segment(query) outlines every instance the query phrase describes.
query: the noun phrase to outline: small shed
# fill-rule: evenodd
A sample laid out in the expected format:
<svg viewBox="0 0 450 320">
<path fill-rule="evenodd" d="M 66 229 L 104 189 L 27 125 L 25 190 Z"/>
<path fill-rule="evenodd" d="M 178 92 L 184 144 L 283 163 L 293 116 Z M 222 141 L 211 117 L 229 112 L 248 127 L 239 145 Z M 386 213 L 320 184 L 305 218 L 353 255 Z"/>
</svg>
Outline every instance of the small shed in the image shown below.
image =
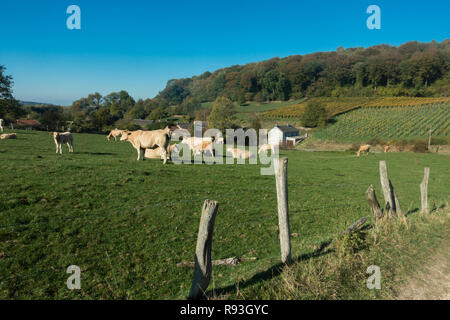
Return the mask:
<svg viewBox="0 0 450 320">
<path fill-rule="evenodd" d="M 300 135 L 299 130 L 293 126 L 291 125 L 275 125 L 275 127 L 270 130 L 268 134 L 268 143 L 272 145 L 278 145 L 285 142 L 290 138 L 295 137 L 299 137 Z"/>
</svg>

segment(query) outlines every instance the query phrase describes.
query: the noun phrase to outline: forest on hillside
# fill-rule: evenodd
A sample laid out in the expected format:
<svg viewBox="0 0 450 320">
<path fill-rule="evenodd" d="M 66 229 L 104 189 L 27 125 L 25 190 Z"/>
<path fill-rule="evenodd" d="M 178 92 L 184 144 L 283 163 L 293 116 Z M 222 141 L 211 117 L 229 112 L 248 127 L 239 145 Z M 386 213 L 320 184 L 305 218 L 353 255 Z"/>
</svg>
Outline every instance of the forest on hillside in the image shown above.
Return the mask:
<svg viewBox="0 0 450 320">
<path fill-rule="evenodd" d="M 332 52 L 320 52 L 304 55 L 297 55 L 224 68 L 211 72 L 207 71 L 200 75 L 181 79 L 172 79 L 168 81 L 166 87 L 153 98 L 134 100 L 127 91 L 114 92 L 104 96 L 97 92 L 77 100 L 68 108 L 53 106 L 32 106 L 20 107 L 11 94 L 12 77 L 4 74 L 5 67 L 0 66 L 1 88 L 0 95 L 0 116 L 8 120 L 25 115 L 52 125 L 57 121 L 74 120 L 75 127 L 82 131 L 104 131 L 112 127 L 132 128 L 131 119 L 149 119 L 156 120 L 167 119 L 174 115 L 184 115 L 188 121 L 195 118 L 203 120 L 210 112 L 202 107 L 201 103 L 213 101 L 220 97 L 224 97 L 235 103 L 242 104 L 249 101 L 263 102 L 268 101 L 298 99 L 306 97 L 384 97 L 388 96 L 439 97 L 448 97 L 450 93 L 450 38 L 439 42 L 433 41 L 429 43 L 409 42 L 397 47 L 383 44 L 366 48 L 340 48 Z"/>
</svg>

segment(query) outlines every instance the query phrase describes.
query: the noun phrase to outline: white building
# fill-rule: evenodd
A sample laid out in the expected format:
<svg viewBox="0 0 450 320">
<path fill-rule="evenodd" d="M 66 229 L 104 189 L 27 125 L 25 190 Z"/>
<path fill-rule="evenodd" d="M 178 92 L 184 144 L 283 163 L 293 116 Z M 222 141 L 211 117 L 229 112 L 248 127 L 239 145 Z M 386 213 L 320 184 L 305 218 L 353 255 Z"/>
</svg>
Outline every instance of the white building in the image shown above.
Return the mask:
<svg viewBox="0 0 450 320">
<path fill-rule="evenodd" d="M 300 138 L 302 138 L 298 129 L 291 125 L 289 125 L 285 126 L 275 125 L 275 127 L 270 130 L 268 134 L 268 143 L 272 145 L 278 145 L 281 143 L 288 141 L 293 141 L 294 146 Z"/>
</svg>

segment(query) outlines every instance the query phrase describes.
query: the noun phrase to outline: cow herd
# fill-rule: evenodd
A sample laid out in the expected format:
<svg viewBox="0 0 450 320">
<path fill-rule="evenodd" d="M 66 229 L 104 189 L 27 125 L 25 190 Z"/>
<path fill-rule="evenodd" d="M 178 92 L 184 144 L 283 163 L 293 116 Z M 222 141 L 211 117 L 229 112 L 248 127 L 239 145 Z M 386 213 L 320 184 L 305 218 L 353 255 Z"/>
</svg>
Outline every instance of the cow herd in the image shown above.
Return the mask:
<svg viewBox="0 0 450 320">
<path fill-rule="evenodd" d="M 149 131 L 139 130 L 133 131 L 116 129 L 112 130 L 106 137 L 109 142 L 113 137 L 116 142 L 118 137 L 122 141 L 126 141 L 130 142 L 137 152 L 137 161 L 143 158 L 153 158 L 162 159 L 165 165 L 170 158 L 173 151 L 180 152 L 182 143 L 188 146 L 195 156 L 203 154 L 210 154 L 214 159 L 215 153 L 213 142 L 223 145 L 224 141 L 222 137 L 215 139 L 214 141 L 212 137 L 182 137 L 180 144 L 170 145 L 170 141 L 172 133 L 171 129 L 167 127 L 163 129 Z M 54 132 L 52 133 L 56 147 L 56 153 L 62 154 L 62 145 L 67 143 L 69 153 L 73 153 L 73 135 L 69 132 Z M 229 147 L 225 150 L 236 159 L 248 159 L 255 156 L 251 151 L 233 147 Z M 258 154 L 270 151 L 275 153 L 275 147 L 270 144 L 265 144 L 259 147 Z M 363 153 L 369 154 L 372 145 L 366 144 L 361 146 L 356 153 L 358 157 Z M 17 133 L 0 134 L 0 140 L 11 139 L 17 139 Z M 389 143 L 382 149 L 386 153 L 390 148 Z M 0 131 L 3 131 L 3 119 L 0 119 Z M 144 149 L 144 154 L 141 153 Z"/>
</svg>

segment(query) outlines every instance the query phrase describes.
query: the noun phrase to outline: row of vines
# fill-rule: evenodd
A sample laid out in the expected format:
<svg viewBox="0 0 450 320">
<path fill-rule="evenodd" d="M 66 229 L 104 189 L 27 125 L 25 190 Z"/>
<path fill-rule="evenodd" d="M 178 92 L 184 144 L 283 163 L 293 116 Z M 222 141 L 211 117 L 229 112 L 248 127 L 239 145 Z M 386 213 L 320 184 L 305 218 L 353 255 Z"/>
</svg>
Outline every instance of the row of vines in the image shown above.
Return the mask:
<svg viewBox="0 0 450 320">
<path fill-rule="evenodd" d="M 359 108 L 377 108 L 394 107 L 411 107 L 427 105 L 436 105 L 444 103 L 450 103 L 450 98 L 448 97 L 427 98 L 413 97 L 392 97 L 376 98 L 358 97 L 336 98 L 329 97 L 323 98 L 312 98 L 301 103 L 286 107 L 280 108 L 263 113 L 263 117 L 268 118 L 297 118 L 301 117 L 306 106 L 309 101 L 316 101 L 324 104 L 330 118 L 340 114 Z"/>
<path fill-rule="evenodd" d="M 450 137 L 450 104 L 437 103 L 437 104 L 422 105 L 411 107 L 407 106 L 399 107 L 387 107 L 379 108 L 365 107 L 340 115 L 335 118 L 335 123 L 317 131 L 315 131 L 314 136 L 320 139 L 342 141 L 353 141 L 361 139 L 370 138 L 400 139 L 411 137 L 427 137 L 431 129 L 432 136 Z"/>
</svg>

